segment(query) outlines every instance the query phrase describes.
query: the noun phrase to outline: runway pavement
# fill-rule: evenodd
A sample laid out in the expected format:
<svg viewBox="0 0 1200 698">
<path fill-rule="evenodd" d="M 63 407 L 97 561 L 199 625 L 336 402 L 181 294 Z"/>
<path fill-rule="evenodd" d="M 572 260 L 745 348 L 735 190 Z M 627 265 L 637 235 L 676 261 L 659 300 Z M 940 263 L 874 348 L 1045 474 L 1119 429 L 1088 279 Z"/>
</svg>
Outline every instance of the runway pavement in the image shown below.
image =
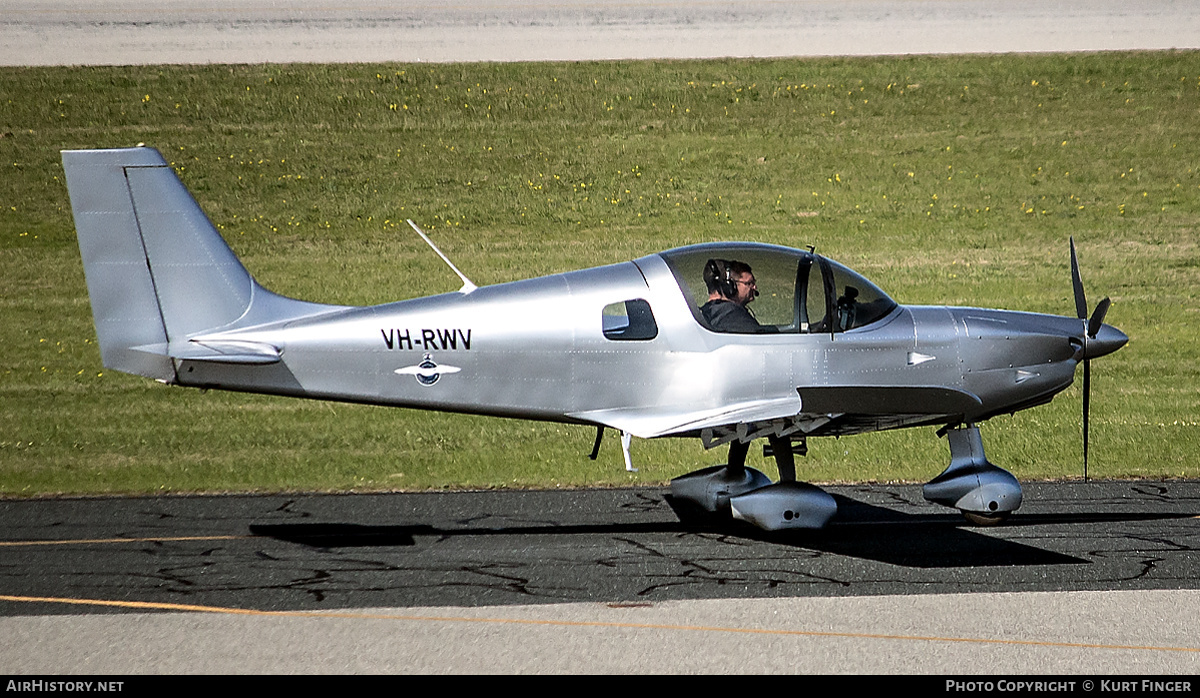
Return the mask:
<svg viewBox="0 0 1200 698">
<path fill-rule="evenodd" d="M 1191 673 L 1200 668 L 1200 516 L 1200 481 L 1030 484 L 1024 508 L 1003 528 L 968 528 L 957 514 L 923 501 L 918 485 L 835 487 L 840 513 L 825 531 L 771 536 L 745 527 L 689 527 L 678 522 L 658 489 L 403 494 L 75 499 L 0 502 L 0 637 L 24 639 L 0 651 L 0 672 L 303 672 L 316 671 L 557 672 L 808 672 Z"/>
<path fill-rule="evenodd" d="M 418 2 L 295 0 L 185 0 L 169 3 L 146 0 L 0 0 L 0 65 L 193 63 L 576 60 L 631 58 L 754 57 L 931 53 L 976 53 L 1193 48 L 1200 46 L 1200 10 L 1189 0 L 763 0 L 422 0 Z"/>
</svg>

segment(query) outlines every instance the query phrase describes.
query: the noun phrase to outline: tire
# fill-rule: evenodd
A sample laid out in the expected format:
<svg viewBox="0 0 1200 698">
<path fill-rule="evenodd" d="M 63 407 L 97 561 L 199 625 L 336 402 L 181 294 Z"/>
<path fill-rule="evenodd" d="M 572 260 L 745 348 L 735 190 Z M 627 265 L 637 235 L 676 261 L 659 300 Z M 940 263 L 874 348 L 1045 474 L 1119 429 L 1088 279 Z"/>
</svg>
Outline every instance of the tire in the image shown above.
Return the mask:
<svg viewBox="0 0 1200 698">
<path fill-rule="evenodd" d="M 991 527 L 1000 525 L 1007 521 L 1011 512 L 986 513 L 962 511 L 962 513 L 969 523 L 978 527 Z"/>
</svg>

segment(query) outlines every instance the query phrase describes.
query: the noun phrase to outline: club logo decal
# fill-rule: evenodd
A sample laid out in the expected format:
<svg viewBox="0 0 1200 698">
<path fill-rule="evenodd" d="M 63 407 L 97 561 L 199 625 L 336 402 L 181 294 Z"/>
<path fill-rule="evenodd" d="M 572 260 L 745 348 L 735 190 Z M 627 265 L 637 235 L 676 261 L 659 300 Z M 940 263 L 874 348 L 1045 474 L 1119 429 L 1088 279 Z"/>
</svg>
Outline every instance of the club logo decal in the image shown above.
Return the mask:
<svg viewBox="0 0 1200 698">
<path fill-rule="evenodd" d="M 457 367 L 437 364 L 430 353 L 425 353 L 421 362 L 416 365 L 397 369 L 393 372 L 399 375 L 414 375 L 419 383 L 424 386 L 431 386 L 437 383 L 443 374 L 458 373 L 461 369 Z"/>
</svg>

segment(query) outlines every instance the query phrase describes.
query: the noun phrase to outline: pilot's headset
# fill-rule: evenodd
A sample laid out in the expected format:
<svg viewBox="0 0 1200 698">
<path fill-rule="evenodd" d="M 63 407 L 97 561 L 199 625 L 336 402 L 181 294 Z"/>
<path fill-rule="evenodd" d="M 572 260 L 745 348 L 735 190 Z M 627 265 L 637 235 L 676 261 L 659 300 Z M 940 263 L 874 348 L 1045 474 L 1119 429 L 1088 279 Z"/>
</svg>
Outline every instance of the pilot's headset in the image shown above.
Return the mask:
<svg viewBox="0 0 1200 698">
<path fill-rule="evenodd" d="M 705 281 L 708 288 L 717 290 L 723 298 L 730 299 L 736 298 L 737 294 L 736 284 L 732 277 L 731 260 L 711 259 L 705 264 L 704 275 Z M 753 297 L 758 297 L 759 293 L 756 288 L 753 293 Z"/>
<path fill-rule="evenodd" d="M 736 297 L 736 288 L 732 279 L 728 260 L 709 259 L 705 266 L 704 277 L 705 282 L 710 291 L 715 290 L 724 298 L 729 299 Z"/>
</svg>

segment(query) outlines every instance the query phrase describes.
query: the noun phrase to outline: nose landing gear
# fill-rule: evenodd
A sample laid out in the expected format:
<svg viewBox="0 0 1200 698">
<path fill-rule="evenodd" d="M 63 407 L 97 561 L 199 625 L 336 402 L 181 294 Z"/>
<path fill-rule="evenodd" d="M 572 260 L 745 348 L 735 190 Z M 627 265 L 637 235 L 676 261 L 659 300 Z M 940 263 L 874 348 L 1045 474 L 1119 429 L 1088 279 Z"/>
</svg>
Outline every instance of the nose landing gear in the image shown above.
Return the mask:
<svg viewBox="0 0 1200 698">
<path fill-rule="evenodd" d="M 924 486 L 923 493 L 925 500 L 959 509 L 970 522 L 979 526 L 993 526 L 1001 523 L 1021 505 L 1022 490 L 1018 481 L 1011 473 L 987 461 L 978 426 L 969 424 L 947 430 L 946 435 L 951 449 L 951 463 L 944 471 Z"/>
</svg>

